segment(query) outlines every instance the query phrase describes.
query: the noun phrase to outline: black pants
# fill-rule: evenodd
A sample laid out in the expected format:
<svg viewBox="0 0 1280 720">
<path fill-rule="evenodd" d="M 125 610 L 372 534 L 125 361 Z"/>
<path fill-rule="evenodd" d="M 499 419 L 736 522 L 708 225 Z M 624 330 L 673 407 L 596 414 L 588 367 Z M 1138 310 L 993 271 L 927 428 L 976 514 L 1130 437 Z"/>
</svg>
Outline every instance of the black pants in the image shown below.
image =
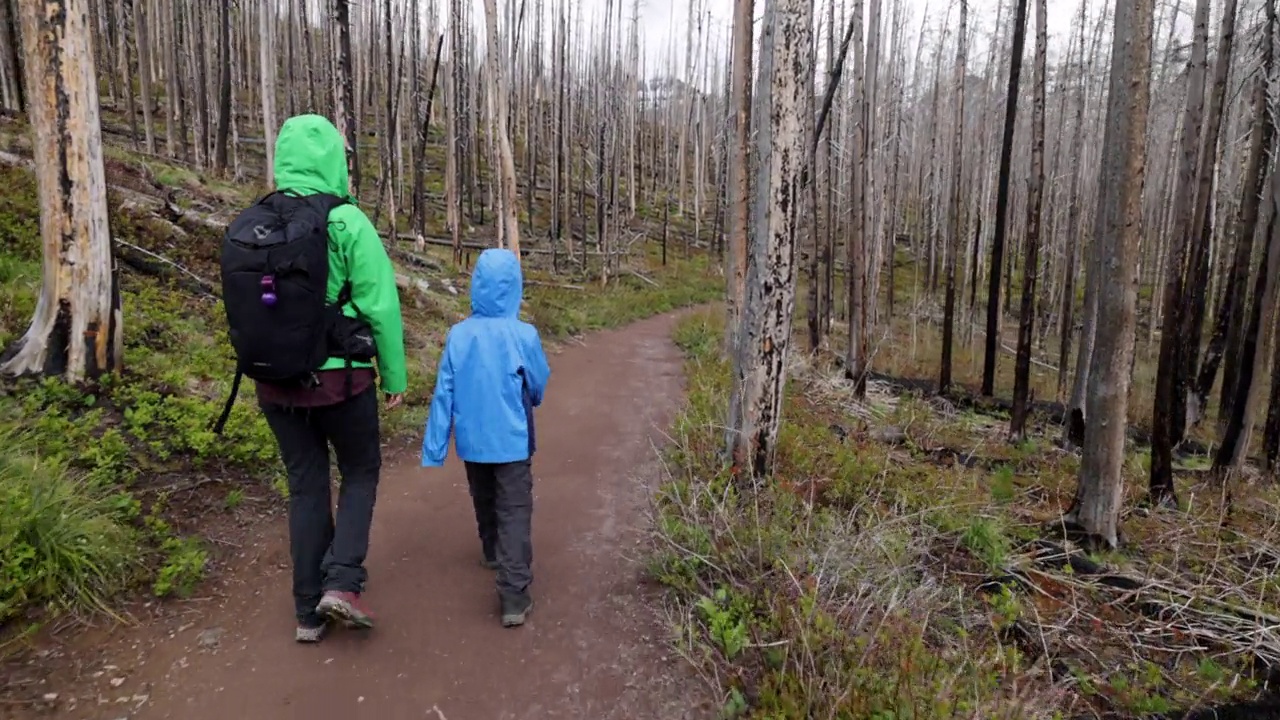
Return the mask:
<svg viewBox="0 0 1280 720">
<path fill-rule="evenodd" d="M 293 590 L 298 621 L 314 624 L 316 606 L 325 590 L 361 592 L 368 575 L 364 567 L 381 464 L 377 390 L 373 388 L 335 405 L 313 408 L 262 407 L 277 442 L 288 474 L 290 542 L 293 568 Z M 336 522 L 332 510 L 329 445 L 333 447 L 341 477 Z"/>
<path fill-rule="evenodd" d="M 465 466 L 483 550 L 487 559 L 496 559 L 498 564 L 497 587 L 501 594 L 519 594 L 525 592 L 532 581 L 531 567 L 532 559 L 531 519 L 533 506 L 531 460 L 510 463 L 492 464 L 466 462 Z"/>
</svg>

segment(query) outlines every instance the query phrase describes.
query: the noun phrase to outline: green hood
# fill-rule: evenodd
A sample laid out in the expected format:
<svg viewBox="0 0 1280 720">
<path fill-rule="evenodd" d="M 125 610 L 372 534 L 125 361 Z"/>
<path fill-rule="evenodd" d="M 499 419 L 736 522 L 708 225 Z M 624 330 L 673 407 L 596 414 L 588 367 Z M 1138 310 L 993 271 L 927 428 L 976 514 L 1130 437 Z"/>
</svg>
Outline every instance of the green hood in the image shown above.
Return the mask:
<svg viewBox="0 0 1280 720">
<path fill-rule="evenodd" d="M 291 117 L 282 126 L 276 141 L 274 160 L 274 173 L 277 190 L 302 195 L 325 193 L 349 199 L 349 177 L 344 140 L 334 125 L 326 117 L 310 114 Z"/>
</svg>

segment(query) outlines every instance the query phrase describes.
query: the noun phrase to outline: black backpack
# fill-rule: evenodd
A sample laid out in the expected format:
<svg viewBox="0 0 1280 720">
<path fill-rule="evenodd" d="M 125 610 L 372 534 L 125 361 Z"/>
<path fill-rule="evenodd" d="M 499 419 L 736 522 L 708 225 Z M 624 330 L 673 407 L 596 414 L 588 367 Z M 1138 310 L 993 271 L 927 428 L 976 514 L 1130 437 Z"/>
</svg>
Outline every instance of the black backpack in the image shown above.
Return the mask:
<svg viewBox="0 0 1280 720">
<path fill-rule="evenodd" d="M 349 392 L 351 361 L 369 362 L 377 354 L 368 324 L 345 316 L 341 308 L 351 302 L 351 283 L 346 281 L 334 305 L 325 302 L 330 271 L 328 213 L 348 201 L 325 193 L 298 197 L 274 192 L 242 212 L 228 225 L 221 247 L 222 296 L 232 345 L 237 358 L 235 379 L 227 402 L 213 430 L 220 434 L 231 411 L 243 376 L 276 385 L 317 384 L 316 372 L 330 356 L 346 359 Z"/>
</svg>

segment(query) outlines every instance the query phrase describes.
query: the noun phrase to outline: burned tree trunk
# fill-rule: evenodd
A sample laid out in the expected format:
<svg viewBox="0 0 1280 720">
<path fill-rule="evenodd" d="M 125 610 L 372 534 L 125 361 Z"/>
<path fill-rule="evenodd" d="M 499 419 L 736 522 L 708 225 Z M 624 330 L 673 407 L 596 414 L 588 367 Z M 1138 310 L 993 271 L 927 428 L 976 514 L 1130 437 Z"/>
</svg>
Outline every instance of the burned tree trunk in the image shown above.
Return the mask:
<svg viewBox="0 0 1280 720">
<path fill-rule="evenodd" d="M 41 233 L 43 244 L 43 284 L 32 322 L 26 334 L 0 356 L 0 372 L 10 375 L 36 374 L 62 377 L 73 383 L 119 370 L 123 357 L 120 293 L 111 246 L 101 139 L 98 89 L 91 44 L 86 0 L 33 0 L 20 4 L 26 79 L 31 120 L 36 135 L 33 147 L 41 213 Z"/>
<path fill-rule="evenodd" d="M 1179 345 L 1189 339 L 1178 336 L 1186 310 L 1185 293 L 1186 252 L 1193 241 L 1191 229 L 1195 187 L 1197 140 L 1202 126 L 1207 48 L 1208 0 L 1198 0 L 1195 18 L 1195 36 L 1188 68 L 1188 90 L 1179 149 L 1178 184 L 1172 207 L 1178 216 L 1173 228 L 1162 301 L 1164 315 L 1159 353 L 1152 421 L 1151 469 L 1149 479 L 1149 497 L 1154 506 L 1177 506 L 1172 469 L 1172 449 L 1181 439 L 1184 422 L 1181 411 L 1184 390 L 1182 362 L 1184 355 Z"/>
<path fill-rule="evenodd" d="M 952 151 L 952 176 L 951 183 L 948 238 L 949 246 L 946 256 L 946 281 L 940 375 L 938 389 L 939 393 L 947 393 L 952 382 L 952 357 L 955 319 L 956 273 L 956 256 L 960 252 L 961 216 L 961 186 L 963 165 L 964 93 L 964 86 L 966 75 L 966 45 L 968 5 L 967 0 L 960 0 L 960 14 L 955 75 L 955 122 Z"/>
<path fill-rule="evenodd" d="M 1262 398 L 1260 387 L 1254 387 L 1255 379 L 1262 377 L 1265 370 L 1265 340 L 1275 325 L 1276 283 L 1280 276 L 1280 179 L 1280 172 L 1272 170 L 1269 197 L 1264 200 L 1269 206 L 1265 241 L 1264 263 L 1255 280 L 1253 300 L 1238 380 L 1233 401 L 1233 411 L 1228 420 L 1223 439 L 1214 460 L 1214 467 L 1219 470 L 1239 466 L 1246 455 L 1255 417 Z M 1276 411 L 1275 396 L 1278 374 L 1272 374 L 1272 404 L 1269 413 Z M 1271 432 L 1273 419 L 1269 414 L 1263 434 Z M 1269 461 L 1273 455 L 1268 451 L 1267 456 Z"/>
<path fill-rule="evenodd" d="M 1040 238 L 1042 229 L 1042 210 L 1045 180 L 1044 163 L 1047 56 L 1047 0 L 1036 0 L 1037 31 L 1032 129 L 1031 169 L 1024 254 L 1025 259 L 1018 339 L 1010 433 L 1013 438 L 1021 438 L 1024 433 L 1027 417 L 1031 359 Z"/>
<path fill-rule="evenodd" d="M 232 95 L 230 36 L 230 2 L 221 4 L 219 19 L 219 66 L 220 70 L 219 85 L 219 105 L 213 167 L 218 173 L 224 173 L 228 167 L 228 149 L 231 125 Z"/>
<path fill-rule="evenodd" d="M 993 396 L 997 355 L 999 351 L 1000 303 L 1000 289 L 1001 273 L 1005 263 L 1005 239 L 1007 222 L 1012 155 L 1021 69 L 1026 27 L 1027 0 L 1017 0 L 1006 102 L 1006 109 L 998 181 L 995 233 L 992 244 L 987 306 L 985 350 L 981 393 L 985 396 Z"/>
<path fill-rule="evenodd" d="M 1134 0 L 1116 4 L 1106 127 L 1103 140 L 1103 168 L 1098 190 L 1098 206 L 1094 250 L 1099 274 L 1099 315 L 1108 319 L 1097 326 L 1087 403 L 1088 418 L 1109 418 L 1109 422 L 1089 422 L 1078 478 L 1079 484 L 1075 504 L 1068 513 L 1067 521 L 1078 525 L 1093 542 L 1108 547 L 1118 546 L 1118 525 L 1123 496 L 1123 467 L 1128 396 L 1135 339 L 1136 272 L 1142 226 L 1142 196 L 1145 173 L 1145 139 L 1150 90 L 1150 63 L 1154 0 Z"/>
<path fill-rule="evenodd" d="M 259 37 L 261 98 L 264 132 L 264 140 L 266 160 L 265 175 L 267 187 L 274 187 L 274 149 L 276 130 L 276 56 L 274 22 L 275 9 L 273 0 L 264 0 L 259 9 Z"/>
<path fill-rule="evenodd" d="M 21 67 L 18 50 L 19 32 L 18 25 L 11 13 L 8 0 L 0 0 L 0 82 L 3 82 L 5 102 L 9 108 L 21 112 L 26 111 L 26 102 Z"/>
<path fill-rule="evenodd" d="M 735 0 L 732 42 L 732 62 L 730 76 L 730 102 L 731 125 L 730 156 L 728 162 L 728 191 L 732 194 L 729 203 L 727 285 L 727 347 L 734 348 L 746 292 L 749 186 L 748 160 L 750 156 L 752 48 L 754 0 Z"/>
<path fill-rule="evenodd" d="M 808 134 L 812 131 L 811 48 L 812 4 L 807 0 L 769 0 L 765 10 L 761 42 L 759 77 L 753 105 L 753 126 L 757 128 L 756 181 L 747 283 L 747 297 L 736 351 L 742 355 L 739 374 L 734 378 L 741 400 L 730 419 L 729 452 L 738 475 L 759 481 L 771 472 L 775 458 L 795 300 L 795 247 L 803 232 Z"/>
<path fill-rule="evenodd" d="M 352 68 L 352 53 L 350 11 L 349 0 L 334 0 L 335 18 L 338 35 L 338 47 L 336 67 L 338 76 L 335 85 L 335 125 L 345 139 L 350 187 L 353 193 L 358 195 L 361 187 L 361 179 L 357 135 L 357 122 L 359 114 L 359 107 L 356 103 L 355 80 Z"/>
<path fill-rule="evenodd" d="M 501 237 L 505 237 L 509 247 L 516 255 L 520 256 L 520 233 L 518 224 L 517 193 L 514 162 L 508 126 L 507 93 L 505 78 L 499 59 L 501 52 L 497 27 L 497 15 L 496 0 L 486 0 L 485 5 L 488 46 L 486 52 L 487 59 L 486 78 L 490 86 L 490 101 L 488 109 L 497 147 L 501 209 L 498 219 L 504 228 Z"/>
<path fill-rule="evenodd" d="M 1274 48 L 1271 39 L 1274 27 L 1276 11 L 1274 4 L 1269 7 L 1262 49 L 1261 71 L 1255 81 L 1251 103 L 1254 115 L 1249 137 L 1249 149 L 1243 173 L 1243 195 L 1233 228 L 1236 244 L 1228 279 L 1223 288 L 1217 315 L 1196 388 L 1198 404 L 1205 407 L 1213 387 L 1218 367 L 1222 363 L 1223 373 L 1218 414 L 1220 423 L 1227 423 L 1234 412 L 1236 384 L 1247 360 L 1243 356 L 1246 293 L 1242 291 L 1250 275 L 1249 266 L 1253 253 L 1255 232 L 1266 182 L 1269 150 L 1275 130 L 1274 121 L 1268 106 L 1268 86 L 1274 65 Z"/>
</svg>

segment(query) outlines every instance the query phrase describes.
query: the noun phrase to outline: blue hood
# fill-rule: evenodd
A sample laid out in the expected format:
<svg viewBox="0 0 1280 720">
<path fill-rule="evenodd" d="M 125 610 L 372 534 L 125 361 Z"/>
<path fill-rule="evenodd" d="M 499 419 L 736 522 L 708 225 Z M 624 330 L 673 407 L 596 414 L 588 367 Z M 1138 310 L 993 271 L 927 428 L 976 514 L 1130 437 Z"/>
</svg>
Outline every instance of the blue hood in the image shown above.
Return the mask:
<svg viewBox="0 0 1280 720">
<path fill-rule="evenodd" d="M 522 273 L 519 261 L 515 254 L 506 249 L 491 248 L 483 251 L 477 261 L 471 281 L 471 306 L 473 314 L 483 317 L 517 317 L 522 299 Z"/>
</svg>

